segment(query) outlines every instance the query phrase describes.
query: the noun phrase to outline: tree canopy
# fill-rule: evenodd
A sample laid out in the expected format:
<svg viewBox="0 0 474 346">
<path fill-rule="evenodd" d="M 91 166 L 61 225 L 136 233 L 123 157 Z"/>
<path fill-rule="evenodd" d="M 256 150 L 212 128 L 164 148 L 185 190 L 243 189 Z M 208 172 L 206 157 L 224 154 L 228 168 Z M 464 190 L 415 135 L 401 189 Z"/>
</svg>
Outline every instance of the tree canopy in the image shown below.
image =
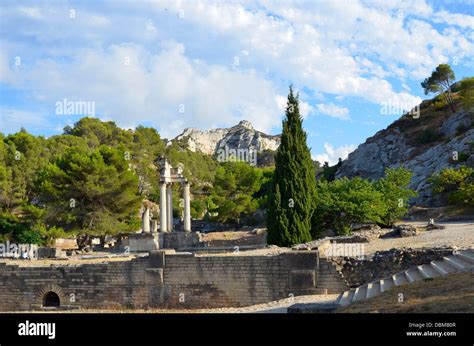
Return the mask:
<svg viewBox="0 0 474 346">
<path fill-rule="evenodd" d="M 423 88 L 426 95 L 430 93 L 443 93 L 449 106 L 450 106 L 453 112 L 455 112 L 455 108 L 454 103 L 452 96 L 451 87 L 455 80 L 455 75 L 451 68 L 448 64 L 441 64 L 436 67 L 436 69 L 432 72 L 431 76 L 426 78 L 421 84 Z"/>
</svg>

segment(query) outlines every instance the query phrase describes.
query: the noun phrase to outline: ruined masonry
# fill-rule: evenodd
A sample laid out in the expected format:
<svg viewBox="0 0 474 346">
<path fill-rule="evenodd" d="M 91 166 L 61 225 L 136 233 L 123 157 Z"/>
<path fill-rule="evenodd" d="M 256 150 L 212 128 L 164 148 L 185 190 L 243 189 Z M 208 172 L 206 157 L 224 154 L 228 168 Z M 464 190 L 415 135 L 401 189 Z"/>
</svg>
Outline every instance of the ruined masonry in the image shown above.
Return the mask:
<svg viewBox="0 0 474 346">
<path fill-rule="evenodd" d="M 348 289 L 347 284 L 332 262 L 318 256 L 318 251 L 295 251 L 269 256 L 197 256 L 191 253 L 177 253 L 172 250 L 155 250 L 145 257 L 140 257 L 130 260 L 83 264 L 79 265 L 26 266 L 14 264 L 0 263 L 0 311 L 17 311 L 55 309 L 73 309 L 178 308 L 230 307 L 247 306 L 300 295 L 332 293 L 338 293 Z"/>
</svg>

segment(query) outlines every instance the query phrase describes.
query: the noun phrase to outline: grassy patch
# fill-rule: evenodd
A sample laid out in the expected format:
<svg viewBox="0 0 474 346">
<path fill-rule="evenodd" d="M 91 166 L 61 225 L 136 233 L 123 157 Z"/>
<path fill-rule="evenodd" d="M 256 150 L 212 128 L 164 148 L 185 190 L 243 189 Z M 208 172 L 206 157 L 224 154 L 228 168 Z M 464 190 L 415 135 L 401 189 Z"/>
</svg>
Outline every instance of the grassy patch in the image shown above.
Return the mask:
<svg viewBox="0 0 474 346">
<path fill-rule="evenodd" d="M 420 281 L 415 283 L 392 288 L 386 292 L 374 298 L 352 304 L 346 307 L 338 309 L 337 312 L 346 313 L 427 313 L 469 312 L 474 313 L 474 276 L 473 272 L 463 273 L 450 275 L 433 279 Z M 399 293 L 403 294 L 403 302 L 399 302 Z"/>
</svg>

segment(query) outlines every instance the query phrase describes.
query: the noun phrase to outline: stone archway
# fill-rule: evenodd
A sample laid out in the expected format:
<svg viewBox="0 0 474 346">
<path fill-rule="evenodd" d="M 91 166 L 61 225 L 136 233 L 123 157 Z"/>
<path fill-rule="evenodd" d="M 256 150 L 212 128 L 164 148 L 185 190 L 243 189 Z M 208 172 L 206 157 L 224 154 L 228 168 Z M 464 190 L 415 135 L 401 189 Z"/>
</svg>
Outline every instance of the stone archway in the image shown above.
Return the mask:
<svg viewBox="0 0 474 346">
<path fill-rule="evenodd" d="M 43 307 L 60 307 L 60 299 L 57 293 L 53 292 L 54 291 L 50 291 L 46 293 L 43 298 Z"/>
<path fill-rule="evenodd" d="M 66 297 L 62 289 L 58 285 L 54 284 L 49 284 L 44 287 L 37 293 L 37 297 L 36 301 L 41 307 L 45 307 L 49 308 L 53 307 L 58 308 L 66 302 Z"/>
</svg>

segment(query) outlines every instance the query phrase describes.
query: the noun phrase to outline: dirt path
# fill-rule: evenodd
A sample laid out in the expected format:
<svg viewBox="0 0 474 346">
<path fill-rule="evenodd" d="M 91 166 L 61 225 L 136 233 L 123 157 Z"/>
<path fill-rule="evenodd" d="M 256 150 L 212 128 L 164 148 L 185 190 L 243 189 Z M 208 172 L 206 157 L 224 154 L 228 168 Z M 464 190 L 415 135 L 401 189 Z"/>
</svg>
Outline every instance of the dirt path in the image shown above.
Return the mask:
<svg viewBox="0 0 474 346">
<path fill-rule="evenodd" d="M 422 231 L 420 235 L 413 237 L 378 239 L 369 243 L 365 244 L 365 252 L 369 255 L 377 251 L 381 251 L 388 250 L 392 248 L 412 248 L 433 247 L 454 246 L 460 249 L 474 248 L 474 223 L 460 222 L 448 222 L 444 223 L 440 222 L 439 224 L 444 226 L 447 228 L 428 231 Z M 420 228 L 426 226 L 426 222 L 410 222 L 406 224 L 410 224 Z"/>
</svg>

